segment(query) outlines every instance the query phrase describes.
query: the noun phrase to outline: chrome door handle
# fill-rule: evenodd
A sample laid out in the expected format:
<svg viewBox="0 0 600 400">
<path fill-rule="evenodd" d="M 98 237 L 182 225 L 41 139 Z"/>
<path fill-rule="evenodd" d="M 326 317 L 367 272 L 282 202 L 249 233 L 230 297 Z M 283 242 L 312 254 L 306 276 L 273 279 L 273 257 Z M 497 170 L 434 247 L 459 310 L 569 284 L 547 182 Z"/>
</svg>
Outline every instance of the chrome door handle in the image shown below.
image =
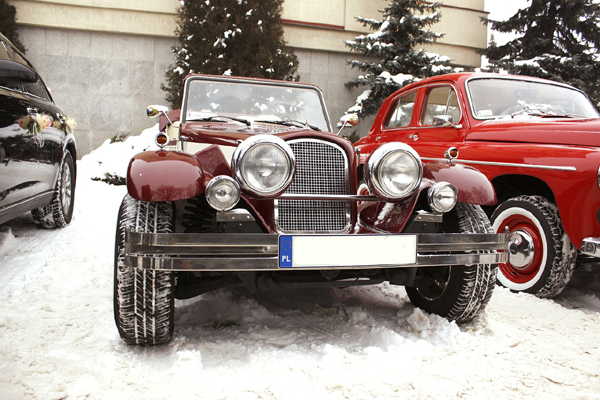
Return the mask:
<svg viewBox="0 0 600 400">
<path fill-rule="evenodd" d="M 415 141 L 419 140 L 419 135 L 418 133 L 416 134 L 411 134 L 409 135 L 409 139 L 413 139 Z"/>
</svg>

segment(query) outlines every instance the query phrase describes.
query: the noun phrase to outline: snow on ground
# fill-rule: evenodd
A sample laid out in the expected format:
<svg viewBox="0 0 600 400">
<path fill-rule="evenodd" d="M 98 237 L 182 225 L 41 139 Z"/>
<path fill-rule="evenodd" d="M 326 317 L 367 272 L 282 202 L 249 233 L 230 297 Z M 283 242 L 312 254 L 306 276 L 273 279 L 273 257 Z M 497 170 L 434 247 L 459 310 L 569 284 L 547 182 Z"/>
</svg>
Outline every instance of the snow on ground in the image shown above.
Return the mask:
<svg viewBox="0 0 600 400">
<path fill-rule="evenodd" d="M 0 226 L 0 399 L 193 399 L 367 399 L 372 398 L 455 399 L 600 399 L 600 266 L 577 271 L 571 285 L 555 300 L 543 300 L 497 288 L 485 313 L 473 322 L 460 326 L 413 308 L 403 288 L 386 285 L 359 288 L 297 291 L 251 295 L 240 289 L 218 291 L 177 303 L 175 338 L 166 346 L 144 348 L 125 345 L 119 338 L 112 316 L 113 254 L 116 214 L 125 189 L 89 179 L 99 173 L 98 160 L 118 160 L 138 146 L 141 138 L 131 138 L 129 144 L 106 145 L 79 161 L 74 221 L 67 227 L 56 231 L 37 229 L 28 214 Z"/>
</svg>

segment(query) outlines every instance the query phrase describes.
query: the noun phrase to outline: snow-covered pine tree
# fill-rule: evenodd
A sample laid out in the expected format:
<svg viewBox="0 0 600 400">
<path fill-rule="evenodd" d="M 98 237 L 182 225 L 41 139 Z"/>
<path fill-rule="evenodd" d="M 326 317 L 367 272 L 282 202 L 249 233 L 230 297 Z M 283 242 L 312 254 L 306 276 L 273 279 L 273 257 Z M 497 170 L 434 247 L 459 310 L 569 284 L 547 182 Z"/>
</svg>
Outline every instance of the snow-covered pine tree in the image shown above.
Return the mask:
<svg viewBox="0 0 600 400">
<path fill-rule="evenodd" d="M 352 51 L 362 54 L 367 61 L 351 60 L 349 64 L 365 73 L 345 85 L 351 88 L 365 86 L 370 87 L 357 98 L 356 105 L 350 108 L 348 112 L 356 112 L 363 116 L 376 114 L 383 100 L 398 89 L 418 79 L 450 72 L 448 57 L 426 52 L 421 46 L 433 43 L 444 35 L 432 32 L 429 27 L 439 21 L 441 15 L 438 10 L 441 6 L 439 2 L 431 3 L 420 0 L 392 0 L 382 11 L 383 21 L 358 17 L 357 20 L 376 32 L 358 37 L 345 43 Z"/>
<path fill-rule="evenodd" d="M 25 47 L 19 39 L 19 35 L 17 30 L 16 17 L 16 8 L 5 0 L 0 0 L 0 32 L 6 36 L 13 44 L 16 47 L 23 52 L 26 51 Z"/>
<path fill-rule="evenodd" d="M 521 35 L 517 38 L 501 46 L 490 46 L 480 53 L 487 57 L 490 62 L 489 70 L 505 70 L 513 74 L 535 76 L 568 83 L 585 91 L 595 104 L 600 101 L 600 59 L 598 55 L 600 42 L 600 4 L 593 0 L 531 0 L 531 4 L 518 12 L 506 21 L 498 21 L 482 18 L 483 22 L 489 24 L 493 31 L 506 33 L 511 32 Z"/>
<path fill-rule="evenodd" d="M 287 47 L 283 37 L 281 18 L 283 0 L 180 0 L 177 34 L 180 42 L 172 48 L 175 55 L 175 63 L 166 72 L 167 83 L 161 87 L 167 94 L 167 99 L 173 108 L 180 107 L 182 96 L 182 81 L 188 73 L 203 73 L 219 75 L 232 75 L 276 79 L 297 80 L 298 60 L 292 50 Z"/>
</svg>

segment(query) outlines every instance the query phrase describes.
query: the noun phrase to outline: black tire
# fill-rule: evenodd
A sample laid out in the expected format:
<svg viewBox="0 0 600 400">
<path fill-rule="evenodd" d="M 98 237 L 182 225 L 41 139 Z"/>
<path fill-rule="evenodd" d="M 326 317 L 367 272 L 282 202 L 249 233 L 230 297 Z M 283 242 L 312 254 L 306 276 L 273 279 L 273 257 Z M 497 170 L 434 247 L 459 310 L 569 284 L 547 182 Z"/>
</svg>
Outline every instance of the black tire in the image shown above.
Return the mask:
<svg viewBox="0 0 600 400">
<path fill-rule="evenodd" d="M 491 219 L 494 230 L 500 232 L 507 225 L 513 238 L 518 238 L 523 243 L 529 242 L 533 244 L 533 251 L 525 251 L 523 246 L 511 245 L 511 260 L 507 264 L 499 264 L 498 283 L 514 291 L 530 293 L 542 298 L 551 298 L 560 293 L 567 285 L 572 276 L 576 261 L 576 249 L 565 233 L 558 210 L 555 205 L 543 197 L 539 196 L 518 196 L 502 203 L 492 214 Z"/>
<path fill-rule="evenodd" d="M 492 296 L 496 280 L 497 266 L 493 264 L 478 264 L 480 265 L 465 266 L 461 265 L 446 267 L 436 267 L 418 268 L 416 286 L 405 288 L 413 305 L 427 312 L 436 314 L 455 322 L 467 322 L 471 320 L 484 310 Z M 454 209 L 444 216 L 443 228 L 446 233 L 488 233 L 492 232 L 490 222 L 480 206 L 457 203 Z"/>
<path fill-rule="evenodd" d="M 115 255 L 114 300 L 114 317 L 121 338 L 129 344 L 146 345 L 154 345 L 167 343 L 171 339 L 174 327 L 174 274 L 170 272 L 130 268 L 125 265 L 124 254 L 124 239 L 125 231 L 130 231 L 152 233 L 166 233 L 171 232 L 173 221 L 173 208 L 172 203 L 138 201 L 126 195 L 120 207 L 116 234 Z"/>
<path fill-rule="evenodd" d="M 57 228 L 62 228 L 68 225 L 71 221 L 73 213 L 75 194 L 75 180 L 76 178 L 73 158 L 69 152 L 67 152 L 61 164 L 54 193 L 51 203 L 45 206 L 37 208 L 31 211 L 34 222 L 44 228 L 50 229 Z"/>
</svg>

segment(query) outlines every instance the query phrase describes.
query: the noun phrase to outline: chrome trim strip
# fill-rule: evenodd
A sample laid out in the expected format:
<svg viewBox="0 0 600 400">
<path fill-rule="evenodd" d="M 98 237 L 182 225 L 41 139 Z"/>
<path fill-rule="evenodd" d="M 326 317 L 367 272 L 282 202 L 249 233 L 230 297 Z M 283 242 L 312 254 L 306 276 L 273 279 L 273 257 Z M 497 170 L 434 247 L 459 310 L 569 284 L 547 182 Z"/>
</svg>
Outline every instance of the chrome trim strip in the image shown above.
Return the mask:
<svg viewBox="0 0 600 400">
<path fill-rule="evenodd" d="M 600 257 L 600 237 L 588 237 L 583 239 L 581 247 L 581 252 L 584 254 L 595 257 Z"/>
<path fill-rule="evenodd" d="M 216 212 L 216 222 L 254 222 L 255 218 L 250 214 L 250 212 L 245 209 L 237 208 L 239 209 L 233 209 L 228 211 L 220 212 Z"/>
<path fill-rule="evenodd" d="M 418 252 L 438 252 L 475 251 L 498 250 L 506 250 L 509 248 L 506 245 L 509 239 L 509 235 L 504 233 L 500 234 L 477 234 L 450 233 L 446 234 L 418 234 Z"/>
<path fill-rule="evenodd" d="M 278 257 L 252 258 L 205 258 L 201 259 L 193 258 L 151 258 L 147 256 L 133 257 L 127 255 L 126 260 L 127 265 L 136 268 L 169 271 L 188 271 L 192 270 L 199 271 L 205 270 L 216 271 L 263 271 L 322 270 L 326 268 L 278 268 Z M 421 267 L 466 266 L 480 264 L 491 264 L 506 263 L 509 256 L 505 253 L 467 254 L 441 254 L 425 255 L 417 254 L 417 265 L 381 266 L 333 267 L 327 268 L 332 270 L 347 269 L 365 269 Z"/>
<path fill-rule="evenodd" d="M 509 254 L 508 249 L 509 233 L 492 234 L 417 234 L 417 263 L 413 265 L 393 265 L 337 266 L 326 268 L 279 268 L 279 234 L 190 234 L 174 233 L 160 234 L 131 232 L 127 231 L 125 235 L 125 261 L 128 266 L 138 268 L 174 271 L 181 270 L 248 271 L 308 270 L 335 269 L 367 269 L 413 267 L 489 264 L 503 263 L 508 261 Z"/>
<path fill-rule="evenodd" d="M 495 166 L 510 167 L 518 167 L 540 169 L 548 170 L 571 171 L 577 171 L 576 167 L 572 166 L 553 166 L 547 165 L 525 164 L 515 163 L 493 162 L 483 161 L 467 160 L 463 160 L 455 159 L 451 162 L 458 163 L 466 164 L 483 165 Z M 422 157 L 422 160 L 428 161 L 441 162 L 449 162 L 445 159 L 434 158 Z"/>
<path fill-rule="evenodd" d="M 352 201 L 372 201 L 385 202 L 386 200 L 380 198 L 375 196 L 349 195 L 330 195 L 308 194 L 287 194 L 285 193 L 277 197 L 277 199 L 302 200 L 329 200 Z"/>
</svg>

